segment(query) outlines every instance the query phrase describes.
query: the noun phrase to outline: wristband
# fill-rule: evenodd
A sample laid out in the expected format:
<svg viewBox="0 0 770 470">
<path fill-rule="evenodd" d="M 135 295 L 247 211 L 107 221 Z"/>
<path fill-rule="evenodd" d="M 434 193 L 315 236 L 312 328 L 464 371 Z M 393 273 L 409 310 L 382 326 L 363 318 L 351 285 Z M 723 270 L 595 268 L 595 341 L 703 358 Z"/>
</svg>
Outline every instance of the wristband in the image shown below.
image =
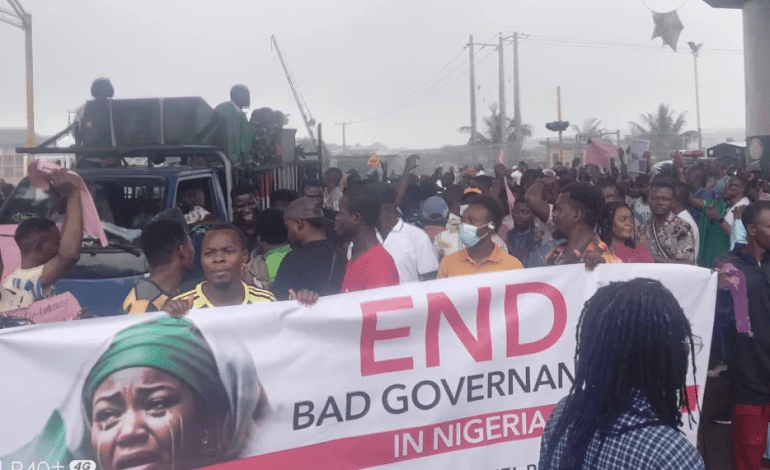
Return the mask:
<svg viewBox="0 0 770 470">
<path fill-rule="evenodd" d="M 715 222 L 720 225 L 724 222 L 725 222 L 725 219 L 723 218 L 721 218 L 717 221 Z"/>
</svg>

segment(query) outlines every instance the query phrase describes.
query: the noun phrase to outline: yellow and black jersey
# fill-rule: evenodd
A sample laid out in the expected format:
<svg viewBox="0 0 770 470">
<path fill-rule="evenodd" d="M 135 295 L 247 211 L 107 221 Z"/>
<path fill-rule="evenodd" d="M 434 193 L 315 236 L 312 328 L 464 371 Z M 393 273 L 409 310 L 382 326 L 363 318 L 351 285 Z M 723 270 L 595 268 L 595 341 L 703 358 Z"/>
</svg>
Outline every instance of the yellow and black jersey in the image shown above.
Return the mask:
<svg viewBox="0 0 770 470">
<path fill-rule="evenodd" d="M 192 305 L 191 309 L 206 308 L 211 308 L 215 307 L 205 295 L 202 289 L 203 283 L 199 283 L 194 289 L 178 295 L 173 298 L 174 300 L 183 299 L 192 299 Z M 271 302 L 276 300 L 273 294 L 269 291 L 255 287 L 242 283 L 244 289 L 246 293 L 244 297 L 243 305 L 265 302 Z"/>
<path fill-rule="evenodd" d="M 165 303 L 172 296 L 150 280 L 141 280 L 129 293 L 125 299 L 123 305 L 123 310 L 125 314 L 138 314 L 161 311 Z"/>
</svg>

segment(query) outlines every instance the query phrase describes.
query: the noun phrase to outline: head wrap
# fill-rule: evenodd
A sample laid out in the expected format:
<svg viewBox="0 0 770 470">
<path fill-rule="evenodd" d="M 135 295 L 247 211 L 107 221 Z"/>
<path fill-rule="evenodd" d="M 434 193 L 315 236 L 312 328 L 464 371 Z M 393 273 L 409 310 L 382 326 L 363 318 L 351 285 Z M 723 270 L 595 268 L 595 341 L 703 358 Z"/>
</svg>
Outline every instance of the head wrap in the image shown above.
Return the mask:
<svg viewBox="0 0 770 470">
<path fill-rule="evenodd" d="M 94 393 L 102 382 L 114 372 L 131 367 L 153 367 L 169 374 L 189 385 L 217 412 L 224 413 L 221 446 L 221 462 L 238 458 L 250 443 L 249 439 L 254 436 L 258 419 L 264 419 L 269 412 L 269 405 L 259 382 L 254 362 L 242 339 L 231 331 L 220 329 L 215 321 L 205 324 L 202 330 L 189 320 L 172 318 L 165 315 L 145 314 L 147 320 L 135 323 L 136 319 L 114 319 L 134 324 L 120 331 L 105 344 L 84 365 L 63 402 L 51 415 L 41 432 L 26 445 L 6 457 L 0 456 L 0 461 L 59 461 L 65 466 L 74 459 L 90 459 L 94 457 L 90 441 L 90 409 Z M 87 331 L 92 325 L 82 324 Z"/>
<path fill-rule="evenodd" d="M 105 379 L 117 371 L 134 367 L 152 367 L 168 374 L 185 383 L 191 388 L 220 416 L 224 417 L 229 410 L 229 403 L 224 386 L 220 380 L 215 357 L 199 330 L 189 320 L 163 316 L 155 321 L 136 325 L 119 332 L 107 350 L 98 360 L 87 377 L 83 390 L 83 400 L 90 421 L 91 410 L 94 394 Z"/>
</svg>

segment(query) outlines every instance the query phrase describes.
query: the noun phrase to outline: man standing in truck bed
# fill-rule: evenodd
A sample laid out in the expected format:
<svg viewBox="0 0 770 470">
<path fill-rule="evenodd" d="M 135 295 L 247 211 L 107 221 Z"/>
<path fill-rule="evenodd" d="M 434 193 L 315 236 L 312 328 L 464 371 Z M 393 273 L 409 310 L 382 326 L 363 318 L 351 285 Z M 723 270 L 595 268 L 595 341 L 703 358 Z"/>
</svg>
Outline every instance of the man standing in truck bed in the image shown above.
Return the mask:
<svg viewBox="0 0 770 470">
<path fill-rule="evenodd" d="M 225 149 L 231 161 L 236 162 L 242 161 L 249 153 L 254 136 L 254 132 L 245 115 L 242 109 L 250 107 L 250 93 L 247 87 L 243 85 L 236 85 L 231 88 L 230 95 L 231 99 L 218 105 L 214 110 L 215 114 L 221 118 L 224 125 L 225 139 Z"/>
</svg>

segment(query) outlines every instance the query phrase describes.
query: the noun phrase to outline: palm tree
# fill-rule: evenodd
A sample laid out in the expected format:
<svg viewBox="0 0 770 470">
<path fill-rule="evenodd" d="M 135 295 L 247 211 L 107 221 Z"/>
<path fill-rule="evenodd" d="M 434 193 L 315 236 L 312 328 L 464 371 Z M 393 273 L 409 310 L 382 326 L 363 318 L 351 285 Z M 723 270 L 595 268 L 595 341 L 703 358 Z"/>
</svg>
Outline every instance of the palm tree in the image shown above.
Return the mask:
<svg viewBox="0 0 770 470">
<path fill-rule="evenodd" d="M 598 118 L 592 117 L 594 118 L 589 118 L 584 121 L 582 127 L 575 125 L 571 126 L 573 130 L 579 135 L 588 136 L 597 135 L 604 131 L 604 128 L 601 128 L 601 122 Z"/>
<path fill-rule="evenodd" d="M 682 131 L 686 124 L 686 112 L 682 112 L 677 117 L 668 104 L 660 104 L 656 112 L 643 114 L 640 116 L 642 124 L 635 122 L 628 122 L 633 136 L 643 138 L 650 141 L 650 151 L 651 155 L 666 156 L 672 151 L 677 149 L 681 145 L 682 139 Z"/>
<path fill-rule="evenodd" d="M 496 103 L 489 106 L 489 110 L 490 114 L 482 118 L 483 132 L 476 131 L 476 142 L 484 145 L 501 143 L 503 133 L 500 124 L 500 115 L 497 109 Z M 507 141 L 513 143 L 515 140 L 516 129 L 512 119 L 506 117 L 505 122 Z M 533 132 L 530 124 L 523 124 L 521 130 L 522 140 L 531 136 Z M 464 126 L 459 129 L 460 132 L 472 134 L 471 126 Z M 468 143 L 472 144 L 474 139 L 470 138 Z"/>
</svg>

